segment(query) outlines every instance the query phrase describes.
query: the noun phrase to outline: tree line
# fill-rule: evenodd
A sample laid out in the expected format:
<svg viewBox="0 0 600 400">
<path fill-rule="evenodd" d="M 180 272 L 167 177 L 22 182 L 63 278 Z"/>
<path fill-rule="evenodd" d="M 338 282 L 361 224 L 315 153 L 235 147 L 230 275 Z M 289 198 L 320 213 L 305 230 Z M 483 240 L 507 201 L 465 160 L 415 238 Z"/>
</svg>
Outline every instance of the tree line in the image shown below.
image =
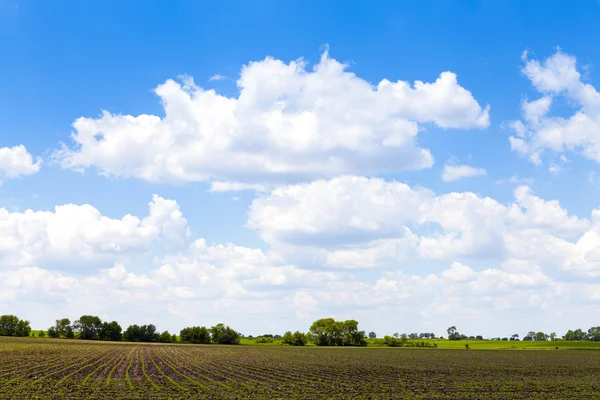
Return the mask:
<svg viewBox="0 0 600 400">
<path fill-rule="evenodd" d="M 176 342 L 199 344 L 239 344 L 242 334 L 221 323 L 209 328 L 202 326 L 185 327 L 178 336 L 167 331 L 159 332 L 154 324 L 140 325 L 130 325 L 124 332 L 117 321 L 103 322 L 98 316 L 84 315 L 72 322 L 67 318 L 59 319 L 45 332 L 40 330 L 38 337 L 90 340 L 169 343 Z M 365 331 L 358 329 L 358 321 L 354 320 L 337 321 L 332 318 L 323 318 L 316 321 L 311 325 L 308 333 L 287 331 L 283 336 L 267 334 L 256 338 L 256 343 L 269 343 L 279 338 L 284 345 L 303 346 L 312 343 L 318 346 L 365 346 L 368 338 L 378 343 L 392 347 L 409 346 L 429 347 L 434 345 L 425 341 L 415 342 L 414 339 L 436 339 L 433 333 L 420 333 L 400 334 L 396 333 L 392 336 L 386 336 L 382 339 L 377 339 L 375 332 L 370 332 L 367 337 Z M 13 315 L 1 315 L 0 320 L 0 336 L 28 337 L 31 333 L 30 322 Z M 570 341 L 600 341 L 600 325 L 584 331 L 581 329 L 569 330 L 560 339 Z M 543 341 L 559 339 L 555 333 L 547 334 L 543 332 L 530 331 L 521 340 L 519 334 L 514 334 L 509 337 L 498 337 L 491 340 L 530 341 Z M 455 325 L 447 329 L 447 340 L 483 340 L 482 335 L 468 336 L 459 332 Z"/>
<path fill-rule="evenodd" d="M 587 332 L 581 329 L 569 330 L 561 337 L 553 332 L 549 334 L 539 331 L 538 332 L 530 331 L 521 339 L 524 341 L 552 341 L 556 340 L 573 341 L 600 341 L 600 326 L 588 328 Z M 456 326 L 452 326 L 447 329 L 448 336 L 448 340 L 465 340 L 469 339 L 473 340 L 483 340 L 482 335 L 472 336 L 467 336 L 458 332 Z M 509 337 L 495 337 L 490 340 L 517 341 L 521 340 L 519 334 L 515 333 Z"/>
</svg>

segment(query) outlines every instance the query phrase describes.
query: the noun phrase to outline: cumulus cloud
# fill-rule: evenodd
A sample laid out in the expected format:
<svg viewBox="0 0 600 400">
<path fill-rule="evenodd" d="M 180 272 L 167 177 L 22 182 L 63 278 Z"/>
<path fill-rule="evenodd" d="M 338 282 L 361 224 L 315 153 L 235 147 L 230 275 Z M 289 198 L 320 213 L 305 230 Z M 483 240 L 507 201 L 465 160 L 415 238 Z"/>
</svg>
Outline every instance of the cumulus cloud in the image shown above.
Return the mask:
<svg viewBox="0 0 600 400">
<path fill-rule="evenodd" d="M 560 154 L 568 151 L 576 153 L 596 162 L 600 162 L 600 94 L 590 83 L 584 83 L 577 66 L 576 58 L 559 50 L 553 55 L 542 61 L 531 59 L 525 54 L 522 72 L 529 79 L 533 86 L 541 95 L 540 99 L 522 102 L 523 119 L 510 124 L 516 134 L 508 139 L 513 150 L 527 157 L 535 164 L 541 164 L 543 153 Z M 555 100 L 563 98 L 575 107 L 575 112 L 565 119 L 559 111 L 554 116 L 550 113 Z M 553 174 L 560 172 L 561 165 L 551 162 L 550 170 Z"/>
<path fill-rule="evenodd" d="M 32 156 L 22 144 L 14 147 L 6 147 L 0 148 L 0 183 L 2 179 L 13 179 L 35 174 L 39 171 L 42 165 L 42 161 L 39 157 L 34 160 Z"/>
<path fill-rule="evenodd" d="M 249 211 L 249 224 L 269 241 L 270 250 L 227 244 L 209 244 L 203 239 L 193 240 L 187 248 L 156 258 L 150 267 L 136 270 L 118 257 L 106 257 L 108 268 L 83 274 L 40 267 L 49 259 L 71 257 L 79 260 L 145 250 L 153 240 L 188 238 L 187 225 L 176 202 L 154 195 L 147 217 L 106 218 L 90 206 L 65 206 L 50 212 L 1 213 L 0 227 L 18 227 L 1 234 L 12 247 L 0 248 L 4 261 L 12 258 L 16 265 L 4 262 L 0 274 L 0 307 L 33 321 L 36 329 L 50 326 L 58 308 L 63 316 L 74 318 L 86 313 L 120 321 L 123 325 L 160 322 L 159 329 L 175 331 L 189 325 L 225 322 L 252 334 L 306 329 L 314 319 L 324 316 L 358 319 L 363 327 L 391 334 L 398 330 L 397 322 L 384 317 L 392 312 L 402 312 L 405 328 L 417 331 L 433 331 L 441 335 L 448 325 L 458 325 L 462 331 L 493 335 L 500 329 L 518 329 L 518 318 L 525 318 L 545 330 L 549 318 L 574 307 L 577 311 L 563 316 L 563 321 L 587 322 L 589 310 L 598 305 L 600 286 L 589 279 L 600 276 L 600 210 L 593 211 L 591 221 L 570 215 L 557 201 L 540 199 L 526 185 L 516 188 L 513 203 L 505 204 L 467 192 L 438 195 L 427 189 L 379 179 L 348 176 L 305 184 L 284 186 L 257 199 Z M 293 248 L 323 264 L 303 266 L 281 246 Z M 421 273 L 418 263 L 434 259 L 443 268 Z M 554 267 L 573 275 L 563 281 L 550 277 Z M 353 270 L 366 266 L 377 268 L 367 277 Z M 477 261 L 465 259 L 483 251 L 488 257 Z M 488 331 L 482 330 L 481 320 L 485 320 Z"/>
<path fill-rule="evenodd" d="M 370 268 L 394 265 L 422 259 L 453 260 L 462 257 L 478 257 L 501 262 L 508 258 L 541 260 L 567 270 L 566 261 L 575 254 L 575 240 L 594 228 L 590 220 L 572 215 L 555 200 L 545 200 L 534 195 L 528 186 L 519 186 L 514 190 L 514 203 L 502 204 L 494 199 L 467 192 L 438 195 L 422 187 L 413 188 L 400 182 L 387 182 L 381 179 L 348 176 L 282 187 L 255 200 L 249 210 L 248 226 L 258 231 L 262 238 L 284 254 L 295 257 L 304 257 L 303 261 L 343 268 Z"/>
<path fill-rule="evenodd" d="M 484 168 L 478 168 L 466 165 L 459 165 L 445 164 L 442 175 L 442 180 L 446 182 L 451 182 L 470 177 L 481 176 L 488 174 Z"/>
<path fill-rule="evenodd" d="M 315 318 L 328 314 L 337 318 L 357 318 L 364 328 L 388 334 L 398 331 L 397 321 L 384 317 L 391 312 L 403 312 L 403 328 L 417 331 L 434 331 L 440 336 L 448 325 L 458 325 L 461 331 L 471 334 L 497 335 L 498 331 L 524 329 L 517 320 L 523 317 L 540 329 L 557 329 L 548 320 L 570 309 L 563 317 L 563 322 L 588 323 L 588 312 L 598 305 L 600 285 L 593 283 L 558 282 L 548 277 L 535 263 L 510 261 L 496 268 L 477 268 L 458 262 L 450 263 L 437 274 L 408 274 L 399 270 L 378 275 L 373 282 L 364 282 L 351 275 L 302 270 L 285 264 L 257 249 L 242 248 L 234 245 L 210 246 L 201 241 L 193 244 L 189 254 L 165 262 L 145 274 L 135 274 L 119 263 L 92 276 L 77 277 L 33 267 L 0 272 L 0 299 L 16 313 L 33 321 L 36 328 L 52 325 L 56 309 L 60 307 L 62 316 L 76 318 L 85 313 L 118 320 L 123 324 L 159 322 L 158 328 L 176 331 L 191 324 L 213 324 L 224 321 L 235 326 L 243 326 L 247 334 L 293 330 L 305 330 Z M 37 307 L 29 307 L 28 302 L 40 302 Z M 136 309 L 134 314 L 126 310 Z"/>
<path fill-rule="evenodd" d="M 153 241 L 160 239 L 177 244 L 184 244 L 189 234 L 187 222 L 183 217 L 176 202 L 154 195 L 149 205 L 149 215 L 143 219 L 129 214 L 120 219 L 113 219 L 102 215 L 99 210 L 88 204 L 81 205 L 69 204 L 54 207 L 54 211 L 38 211 L 12 212 L 0 207 L 0 235 L 3 239 L 0 243 L 0 257 L 3 265 L 16 265 L 33 266 L 39 263 L 58 262 L 79 262 L 83 260 L 96 260 L 134 252 L 146 252 Z"/>
<path fill-rule="evenodd" d="M 482 107 L 468 90 L 460 86 L 454 73 L 442 72 L 434 82 L 413 82 L 381 80 L 376 86 L 348 71 L 349 66 L 332 59 L 326 51 L 311 70 L 303 59 L 287 63 L 270 57 L 244 66 L 238 80 L 239 96 L 230 98 L 197 86 L 190 77 L 179 81 L 169 80 L 155 88 L 165 111 L 165 118 L 154 115 L 116 115 L 104 112 L 97 118 L 82 117 L 73 122 L 72 146 L 65 146 L 53 156 L 65 168 L 81 170 L 92 167 L 107 175 L 165 182 L 188 181 L 215 181 L 258 184 L 298 181 L 350 173 L 364 174 L 426 168 L 434 164 L 431 153 L 418 145 L 417 136 L 423 124 L 431 124 L 444 129 L 486 128 L 489 124 L 489 107 Z"/>
</svg>

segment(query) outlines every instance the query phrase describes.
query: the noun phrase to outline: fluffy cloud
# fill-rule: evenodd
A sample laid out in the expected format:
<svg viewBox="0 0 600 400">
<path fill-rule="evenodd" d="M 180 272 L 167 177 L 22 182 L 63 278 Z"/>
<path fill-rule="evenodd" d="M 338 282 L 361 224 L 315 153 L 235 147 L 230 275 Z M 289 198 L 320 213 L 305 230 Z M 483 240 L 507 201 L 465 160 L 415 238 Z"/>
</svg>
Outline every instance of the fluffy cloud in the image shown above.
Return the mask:
<svg viewBox="0 0 600 400">
<path fill-rule="evenodd" d="M 600 93 L 591 85 L 583 82 L 574 57 L 559 51 L 542 62 L 530 58 L 524 53 L 525 64 L 522 71 L 542 97 L 533 101 L 524 101 L 522 105 L 523 120 L 511 122 L 515 135 L 509 138 L 512 149 L 526 156 L 535 164 L 541 164 L 543 152 L 560 153 L 568 151 L 579 153 L 585 157 L 596 162 L 600 162 Z M 560 110 L 556 115 L 550 115 L 551 108 L 556 99 L 563 97 L 576 108 L 574 114 L 567 118 L 561 116 Z M 550 172 L 557 172 L 560 166 L 553 163 Z"/>
<path fill-rule="evenodd" d="M 79 118 L 74 122 L 73 147 L 65 146 L 53 156 L 65 167 L 81 170 L 96 166 L 103 174 L 121 177 L 133 177 L 160 182 L 213 180 L 255 184 L 274 182 L 307 180 L 317 177 L 330 177 L 346 173 L 364 174 L 431 167 L 434 159 L 427 149 L 418 147 L 417 136 L 422 124 L 432 124 L 441 128 L 486 128 L 489 124 L 489 107 L 482 108 L 469 91 L 460 86 L 454 73 L 445 71 L 432 83 L 382 80 L 375 86 L 347 70 L 348 66 L 333 59 L 325 52 L 318 63 L 310 71 L 302 59 L 288 63 L 268 57 L 262 61 L 252 62 L 243 67 L 238 82 L 239 94 L 238 98 L 229 98 L 197 86 L 189 77 L 180 82 L 169 80 L 155 88 L 165 110 L 165 118 L 153 115 L 114 115 L 104 111 L 99 118 Z"/>
<path fill-rule="evenodd" d="M 0 148 L 0 184 L 2 179 L 12 179 L 35 174 L 39 171 L 42 165 L 42 161 L 39 157 L 34 161 L 32 156 L 23 145 L 10 147 L 6 147 Z"/>
<path fill-rule="evenodd" d="M 114 219 L 104 216 L 95 208 L 90 205 L 80 205 L 68 204 L 55 207 L 54 211 L 38 211 L 12 212 L 0 207 L 0 256 L 3 265 L 34 265 L 51 262 L 78 262 L 82 260 L 95 260 L 133 252 L 146 252 L 153 241 L 160 239 L 173 243 L 181 243 L 186 241 L 189 234 L 186 221 L 183 217 L 176 202 L 154 195 L 149 205 L 149 215 L 143 219 L 129 214 L 120 219 Z"/>
<path fill-rule="evenodd" d="M 374 329 L 383 335 L 407 329 L 414 331 L 432 331 L 442 335 L 446 326 L 457 325 L 462 332 L 489 336 L 506 335 L 531 329 L 554 330 L 556 325 L 548 322 L 570 309 L 561 319 L 571 328 L 589 322 L 589 310 L 598 305 L 600 285 L 592 283 L 558 282 L 548 277 L 534 262 L 509 261 L 497 268 L 475 268 L 455 261 L 437 274 L 407 274 L 399 270 L 385 273 L 371 282 L 360 281 L 351 275 L 297 269 L 259 250 L 229 245 L 208 246 L 201 239 L 191 246 L 189 254 L 162 263 L 147 274 L 130 273 L 122 263 L 92 276 L 76 277 L 30 267 L 0 272 L 0 298 L 3 306 L 10 306 L 12 311 L 33 321 L 35 328 L 50 326 L 55 318 L 66 316 L 73 318 L 90 313 L 117 320 L 126 326 L 133 323 L 156 323 L 159 329 L 175 331 L 192 324 L 212 324 L 221 322 L 244 327 L 244 333 L 258 334 L 268 332 L 279 333 L 289 329 L 306 330 L 312 320 L 326 315 L 338 318 L 357 318 L 364 329 Z M 400 312 L 404 315 L 401 324 L 387 315 Z M 521 326 L 521 318 L 526 318 L 532 326 Z M 35 307 L 30 307 L 30 303 L 40 303 Z"/>
<path fill-rule="evenodd" d="M 503 204 L 489 197 L 482 197 L 470 192 L 436 195 L 429 190 L 396 182 L 387 182 L 380 179 L 347 176 L 304 184 L 284 186 L 255 200 L 250 208 L 248 226 L 258 231 L 262 238 L 289 257 L 293 256 L 295 261 L 349 268 L 371 268 L 429 259 L 448 260 L 473 257 L 501 261 L 508 259 L 535 260 L 573 271 L 577 249 L 587 248 L 581 241 L 595 231 L 596 224 L 572 215 L 555 200 L 548 201 L 535 196 L 527 185 L 515 188 L 513 204 Z"/>
<path fill-rule="evenodd" d="M 465 178 L 477 176 L 481 176 L 486 175 L 487 171 L 483 168 L 476 168 L 471 166 L 465 165 L 459 165 L 445 164 L 442 175 L 442 180 L 446 182 L 450 182 L 459 180 Z"/>
</svg>

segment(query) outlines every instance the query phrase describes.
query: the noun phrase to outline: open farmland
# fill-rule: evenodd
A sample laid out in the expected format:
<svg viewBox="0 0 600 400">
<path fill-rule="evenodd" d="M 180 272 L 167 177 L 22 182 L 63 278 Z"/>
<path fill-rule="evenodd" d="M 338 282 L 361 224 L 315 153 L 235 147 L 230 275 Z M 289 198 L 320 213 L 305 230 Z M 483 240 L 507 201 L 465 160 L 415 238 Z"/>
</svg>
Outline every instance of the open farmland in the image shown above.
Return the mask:
<svg viewBox="0 0 600 400">
<path fill-rule="evenodd" d="M 93 342 L 20 339 L 0 339 L 0 399 L 45 398 L 232 398 L 295 398 L 300 399 L 335 398 L 397 398 L 448 399 L 467 398 L 490 399 L 525 398 L 596 398 L 600 392 L 600 356 L 596 351 L 566 350 L 494 351 L 394 348 L 317 348 L 193 345 L 108 344 Z"/>
</svg>

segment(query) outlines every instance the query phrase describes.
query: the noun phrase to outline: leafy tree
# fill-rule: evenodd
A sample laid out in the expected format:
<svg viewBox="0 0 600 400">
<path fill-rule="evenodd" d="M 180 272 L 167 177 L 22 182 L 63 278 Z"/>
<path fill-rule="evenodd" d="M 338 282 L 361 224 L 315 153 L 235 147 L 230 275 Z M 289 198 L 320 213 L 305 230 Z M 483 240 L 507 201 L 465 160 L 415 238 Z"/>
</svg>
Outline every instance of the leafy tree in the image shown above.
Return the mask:
<svg viewBox="0 0 600 400">
<path fill-rule="evenodd" d="M 158 342 L 163 343 L 170 343 L 172 342 L 172 338 L 171 334 L 167 331 L 163 331 L 158 337 Z"/>
<path fill-rule="evenodd" d="M 600 326 L 596 326 L 598 327 L 592 327 L 588 329 L 588 333 L 587 335 L 589 340 L 594 341 L 600 341 Z"/>
<path fill-rule="evenodd" d="M 556 336 L 557 336 L 555 332 L 553 332 L 549 335 L 549 339 L 552 341 L 556 340 Z"/>
<path fill-rule="evenodd" d="M 56 320 L 55 326 L 53 327 L 56 334 L 56 338 L 64 338 L 71 339 L 75 337 L 73 329 L 71 325 L 71 321 L 67 318 Z M 50 334 L 50 328 L 49 331 Z"/>
<path fill-rule="evenodd" d="M 483 339 L 482 335 L 477 335 L 475 339 L 478 340 L 483 340 Z"/>
<path fill-rule="evenodd" d="M 126 331 L 124 332 L 123 337 L 126 341 L 137 342 L 157 342 L 160 335 L 156 332 L 156 328 L 153 324 L 139 326 L 134 324 L 128 327 Z"/>
<path fill-rule="evenodd" d="M 375 332 L 370 332 L 368 335 L 369 338 L 371 339 L 375 339 L 377 337 Z"/>
<path fill-rule="evenodd" d="M 511 340 L 518 340 L 519 336 L 520 335 L 516 333 L 512 335 L 510 339 Z"/>
<path fill-rule="evenodd" d="M 211 338 L 212 342 L 219 344 L 239 344 L 240 340 L 239 334 L 234 330 L 228 326 L 226 326 L 222 323 L 220 323 L 210 328 Z"/>
<path fill-rule="evenodd" d="M 19 318 L 13 315 L 2 315 L 0 318 L 0 336 L 14 336 L 16 330 L 18 326 Z"/>
<path fill-rule="evenodd" d="M 310 328 L 310 332 L 311 340 L 316 344 L 320 346 L 362 346 L 366 345 L 365 336 L 365 331 L 358 331 L 358 322 L 354 320 L 340 321 L 336 321 L 332 318 L 325 318 L 314 321 Z"/>
<path fill-rule="evenodd" d="M 30 323 L 29 321 L 21 320 L 18 321 L 17 327 L 15 331 L 14 336 L 25 337 L 29 336 L 31 332 Z"/>
<path fill-rule="evenodd" d="M 548 335 L 542 332 L 538 332 L 534 335 L 534 339 L 537 341 L 547 341 L 549 337 Z"/>
<path fill-rule="evenodd" d="M 567 331 L 567 332 L 563 337 L 564 340 L 571 341 L 578 341 L 585 340 L 587 337 L 586 333 L 584 332 L 580 329 L 576 329 L 575 331 L 571 330 Z"/>
<path fill-rule="evenodd" d="M 529 331 L 527 334 L 527 336 L 531 338 L 531 340 L 534 340 L 535 338 L 535 334 L 537 334 L 533 331 Z"/>
<path fill-rule="evenodd" d="M 292 332 L 290 331 L 286 331 L 282 338 L 282 344 L 287 345 L 298 346 L 302 346 L 306 345 L 308 341 L 307 339 L 307 335 L 301 332 L 297 331 L 292 334 Z"/>
<path fill-rule="evenodd" d="M 418 339 L 419 337 L 420 336 L 416 333 L 412 333 L 408 335 L 409 339 Z"/>
<path fill-rule="evenodd" d="M 21 320 L 17 317 L 13 315 L 2 315 L 0 318 L 0 336 L 13 336 L 26 337 L 30 335 L 31 330 L 29 321 Z"/>
<path fill-rule="evenodd" d="M 48 329 L 48 337 L 51 338 L 59 338 L 60 336 L 55 327 L 53 326 Z"/>
<path fill-rule="evenodd" d="M 79 333 L 79 339 L 86 340 L 98 340 L 102 327 L 102 322 L 100 318 L 96 316 L 87 315 L 83 315 L 77 320 L 73 322 L 73 330 Z"/>
<path fill-rule="evenodd" d="M 43 330 L 40 330 L 38 333 L 38 337 L 43 338 L 47 335 L 46 334 Z"/>
<path fill-rule="evenodd" d="M 459 340 L 461 339 L 461 335 L 460 334 L 455 326 L 452 326 L 447 329 L 448 336 L 448 340 Z"/>
<path fill-rule="evenodd" d="M 115 321 L 110 322 L 106 322 L 102 323 L 100 330 L 98 334 L 100 340 L 109 341 L 121 341 L 123 338 L 122 329 L 120 325 Z"/>
<path fill-rule="evenodd" d="M 197 326 L 185 328 L 180 331 L 180 338 L 182 342 L 187 342 L 195 344 L 209 344 L 211 340 L 210 334 L 209 330 L 205 327 L 200 327 Z"/>
</svg>

